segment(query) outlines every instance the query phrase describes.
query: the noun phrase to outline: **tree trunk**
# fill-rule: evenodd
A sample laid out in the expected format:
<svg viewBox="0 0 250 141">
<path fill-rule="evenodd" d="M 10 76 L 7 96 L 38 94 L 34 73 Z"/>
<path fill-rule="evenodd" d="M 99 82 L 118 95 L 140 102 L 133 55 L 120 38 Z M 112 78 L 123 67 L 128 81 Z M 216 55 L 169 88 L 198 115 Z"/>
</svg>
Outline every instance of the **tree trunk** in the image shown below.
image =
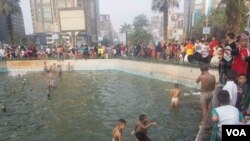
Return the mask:
<svg viewBox="0 0 250 141">
<path fill-rule="evenodd" d="M 228 1 L 226 9 L 227 9 L 226 13 L 227 21 L 227 32 L 232 32 L 236 35 L 238 35 L 241 30 L 243 30 L 243 23 L 245 22 L 245 18 L 246 14 L 244 10 L 243 11 L 241 10 L 245 8 L 245 2 L 241 0 L 238 0 L 237 5 L 237 6 L 240 10 L 241 11 L 233 12 L 232 11 L 230 6 L 230 2 L 231 3 L 233 2 Z"/>
<path fill-rule="evenodd" d="M 164 29 L 163 27 L 164 31 L 164 40 L 167 41 L 168 39 L 168 12 L 169 8 L 168 4 L 168 0 L 165 0 L 164 16 Z"/>
<path fill-rule="evenodd" d="M 11 14 L 10 13 L 5 16 L 6 17 L 6 21 L 8 30 L 8 39 L 10 44 L 13 45 L 14 45 L 13 30 L 12 21 Z"/>
</svg>

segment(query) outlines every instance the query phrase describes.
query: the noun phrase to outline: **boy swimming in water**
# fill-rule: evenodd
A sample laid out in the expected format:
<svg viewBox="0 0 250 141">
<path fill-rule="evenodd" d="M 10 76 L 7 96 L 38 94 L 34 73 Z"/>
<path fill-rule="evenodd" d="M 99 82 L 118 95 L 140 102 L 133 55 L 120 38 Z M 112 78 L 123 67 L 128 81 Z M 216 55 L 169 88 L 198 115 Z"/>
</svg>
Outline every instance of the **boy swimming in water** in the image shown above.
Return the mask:
<svg viewBox="0 0 250 141">
<path fill-rule="evenodd" d="M 147 132 L 148 128 L 152 126 L 156 126 L 158 124 L 155 122 L 149 122 L 148 118 L 145 114 L 141 114 L 139 117 L 139 123 L 136 124 L 134 131 L 132 131 L 136 138 L 136 141 L 151 141 L 151 139 L 147 136 Z"/>
<path fill-rule="evenodd" d="M 175 88 L 172 89 L 170 93 L 171 97 L 171 106 L 176 106 L 174 107 L 178 106 L 181 89 L 180 91 L 179 86 L 178 84 L 175 84 Z"/>
</svg>

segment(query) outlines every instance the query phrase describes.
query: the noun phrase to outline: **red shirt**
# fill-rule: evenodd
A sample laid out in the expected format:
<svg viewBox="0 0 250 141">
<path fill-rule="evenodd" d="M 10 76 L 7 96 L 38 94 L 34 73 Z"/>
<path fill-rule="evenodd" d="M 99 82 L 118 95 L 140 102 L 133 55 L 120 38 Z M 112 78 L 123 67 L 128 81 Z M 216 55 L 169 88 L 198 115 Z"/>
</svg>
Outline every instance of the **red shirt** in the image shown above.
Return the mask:
<svg viewBox="0 0 250 141">
<path fill-rule="evenodd" d="M 213 56 L 214 49 L 218 44 L 219 46 L 219 41 L 215 40 L 214 40 L 210 42 L 209 47 L 210 48 L 209 55 Z"/>
<path fill-rule="evenodd" d="M 243 60 L 242 61 L 242 57 L 241 59 L 242 55 L 246 56 L 246 57 L 250 55 L 250 50 L 246 48 L 243 48 L 239 47 L 239 54 L 236 56 L 234 56 L 232 66 L 232 70 L 236 71 L 238 75 L 241 74 L 247 74 L 247 71 L 248 63 Z"/>
</svg>

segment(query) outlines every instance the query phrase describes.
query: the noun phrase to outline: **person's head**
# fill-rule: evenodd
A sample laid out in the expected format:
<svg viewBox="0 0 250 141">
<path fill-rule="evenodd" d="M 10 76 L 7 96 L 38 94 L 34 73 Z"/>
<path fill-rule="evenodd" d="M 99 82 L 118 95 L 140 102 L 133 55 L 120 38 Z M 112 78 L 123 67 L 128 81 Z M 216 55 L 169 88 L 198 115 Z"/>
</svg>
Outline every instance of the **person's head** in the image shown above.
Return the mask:
<svg viewBox="0 0 250 141">
<path fill-rule="evenodd" d="M 201 73 L 202 72 L 203 73 L 208 71 L 209 69 L 208 70 L 208 65 L 204 65 L 206 64 L 200 66 Z"/>
<path fill-rule="evenodd" d="M 249 36 L 249 32 L 247 31 L 243 31 L 241 34 L 244 36 Z"/>
<path fill-rule="evenodd" d="M 248 44 L 247 41 L 242 40 L 240 43 L 240 47 L 245 48 L 247 48 Z"/>
<path fill-rule="evenodd" d="M 174 88 L 179 88 L 179 86 L 176 82 L 174 86 L 176 87 Z"/>
<path fill-rule="evenodd" d="M 212 39 L 213 41 L 217 39 L 213 36 Z"/>
<path fill-rule="evenodd" d="M 229 32 L 228 34 L 227 32 L 227 39 L 232 39 L 230 40 L 234 39 L 235 35 L 233 32 Z"/>
<path fill-rule="evenodd" d="M 246 74 L 239 74 L 238 77 L 238 81 L 237 79 L 238 83 L 239 84 L 246 84 L 247 80 L 247 78 Z"/>
<path fill-rule="evenodd" d="M 144 124 L 146 124 L 148 120 L 147 116 L 145 114 L 141 114 L 139 117 L 139 121 Z"/>
<path fill-rule="evenodd" d="M 218 92 L 220 93 L 217 94 L 217 98 L 220 104 L 222 105 L 226 105 L 230 103 L 230 99 L 229 92 L 226 90 L 222 90 Z"/>
<path fill-rule="evenodd" d="M 227 80 L 228 81 L 235 81 L 237 76 L 237 73 L 233 70 L 227 70 L 226 74 Z"/>
<path fill-rule="evenodd" d="M 241 38 L 241 36 L 239 35 L 236 37 L 236 41 L 237 43 L 240 42 Z"/>
<path fill-rule="evenodd" d="M 122 130 L 125 129 L 126 125 L 126 121 L 123 119 L 119 119 L 118 124 L 118 128 Z"/>
</svg>

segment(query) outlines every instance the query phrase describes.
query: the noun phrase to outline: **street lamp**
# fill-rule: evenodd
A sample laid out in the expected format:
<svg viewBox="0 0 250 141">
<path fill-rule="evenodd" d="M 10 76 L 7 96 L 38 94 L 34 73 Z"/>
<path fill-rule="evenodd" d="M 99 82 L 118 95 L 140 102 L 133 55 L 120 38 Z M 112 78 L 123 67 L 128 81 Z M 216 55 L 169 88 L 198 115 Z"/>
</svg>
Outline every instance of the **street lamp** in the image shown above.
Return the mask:
<svg viewBox="0 0 250 141">
<path fill-rule="evenodd" d="M 205 19 L 206 23 L 206 29 L 208 26 L 208 16 L 206 16 L 206 21 Z M 207 36 L 208 34 L 206 32 L 205 36 L 205 40 L 207 40 Z"/>
</svg>

